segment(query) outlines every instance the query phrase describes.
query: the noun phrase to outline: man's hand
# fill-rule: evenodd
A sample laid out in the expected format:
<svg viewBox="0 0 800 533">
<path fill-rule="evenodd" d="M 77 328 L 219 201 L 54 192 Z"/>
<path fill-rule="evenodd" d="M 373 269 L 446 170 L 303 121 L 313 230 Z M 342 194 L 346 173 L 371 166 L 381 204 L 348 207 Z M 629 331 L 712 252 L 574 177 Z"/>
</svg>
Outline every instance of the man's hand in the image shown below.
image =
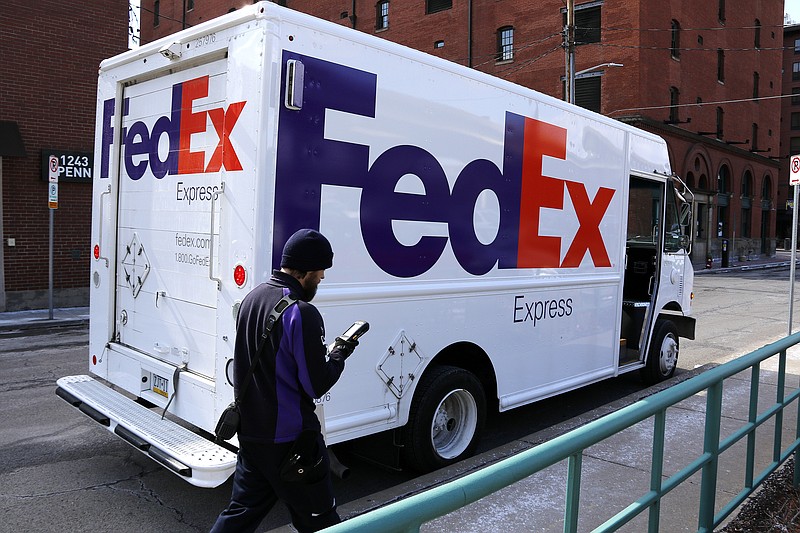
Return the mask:
<svg viewBox="0 0 800 533">
<path fill-rule="evenodd" d="M 356 340 L 346 340 L 341 337 L 336 337 L 334 344 L 333 352 L 338 352 L 343 359 L 347 359 L 352 353 L 358 345 L 360 343 Z"/>
</svg>

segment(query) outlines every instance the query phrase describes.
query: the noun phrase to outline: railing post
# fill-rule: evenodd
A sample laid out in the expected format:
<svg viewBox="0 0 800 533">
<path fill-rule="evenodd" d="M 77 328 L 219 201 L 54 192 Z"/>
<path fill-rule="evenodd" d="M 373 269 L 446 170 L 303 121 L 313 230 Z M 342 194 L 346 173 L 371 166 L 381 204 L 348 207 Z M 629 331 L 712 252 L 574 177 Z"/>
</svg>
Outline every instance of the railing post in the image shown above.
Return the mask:
<svg viewBox="0 0 800 533">
<path fill-rule="evenodd" d="M 651 490 L 657 493 L 658 497 L 649 509 L 648 529 L 649 533 L 658 533 L 660 521 L 660 508 L 661 498 L 664 450 L 666 426 L 666 409 L 655 414 L 654 422 L 653 445 L 650 486 Z"/>
<path fill-rule="evenodd" d="M 751 375 L 748 422 L 753 425 L 753 429 L 747 434 L 746 449 L 745 487 L 752 490 L 754 483 L 755 459 L 756 432 L 756 428 L 755 424 L 758 417 L 758 398 L 760 387 L 760 363 L 756 363 L 751 369 Z"/>
<path fill-rule="evenodd" d="M 783 419 L 785 395 L 786 369 L 786 350 L 782 350 L 779 355 L 776 398 L 776 403 L 780 406 L 780 410 L 775 415 L 775 419 L 773 449 L 773 461 L 779 464 L 781 459 L 782 432 L 783 428 Z"/>
<path fill-rule="evenodd" d="M 702 469 L 699 515 L 698 520 L 698 532 L 713 532 L 715 508 L 718 462 L 721 417 L 723 380 L 717 382 L 708 388 L 704 441 L 704 453 L 707 457 L 706 462 Z"/>
<path fill-rule="evenodd" d="M 565 509 L 564 533 L 577 533 L 581 480 L 582 456 L 582 450 L 577 453 L 572 455 L 568 459 L 568 472 L 566 502 Z"/>
</svg>

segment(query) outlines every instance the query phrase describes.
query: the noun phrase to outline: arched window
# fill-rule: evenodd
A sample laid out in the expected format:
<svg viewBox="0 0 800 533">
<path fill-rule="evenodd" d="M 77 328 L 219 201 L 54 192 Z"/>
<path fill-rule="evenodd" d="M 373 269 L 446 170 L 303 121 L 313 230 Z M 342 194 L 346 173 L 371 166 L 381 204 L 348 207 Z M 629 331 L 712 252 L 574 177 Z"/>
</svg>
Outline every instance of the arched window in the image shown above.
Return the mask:
<svg viewBox="0 0 800 533">
<path fill-rule="evenodd" d="M 691 171 L 687 173 L 686 178 L 686 184 L 689 189 L 692 190 L 695 188 L 695 177 L 694 175 Z"/>
<path fill-rule="evenodd" d="M 752 186 L 753 180 L 752 173 L 748 170 L 746 170 L 743 176 L 742 181 L 742 185 L 741 196 L 745 198 L 749 198 L 753 196 L 753 191 Z"/>
<path fill-rule="evenodd" d="M 764 178 L 762 185 L 762 189 L 761 194 L 763 200 L 770 201 L 772 192 L 771 178 L 768 173 Z"/>
<path fill-rule="evenodd" d="M 705 174 L 701 174 L 698 182 L 698 186 L 699 190 L 707 191 L 709 189 L 707 176 Z"/>
<path fill-rule="evenodd" d="M 723 164 L 719 170 L 717 184 L 717 192 L 721 194 L 726 194 L 730 192 L 730 171 L 727 165 Z"/>
</svg>

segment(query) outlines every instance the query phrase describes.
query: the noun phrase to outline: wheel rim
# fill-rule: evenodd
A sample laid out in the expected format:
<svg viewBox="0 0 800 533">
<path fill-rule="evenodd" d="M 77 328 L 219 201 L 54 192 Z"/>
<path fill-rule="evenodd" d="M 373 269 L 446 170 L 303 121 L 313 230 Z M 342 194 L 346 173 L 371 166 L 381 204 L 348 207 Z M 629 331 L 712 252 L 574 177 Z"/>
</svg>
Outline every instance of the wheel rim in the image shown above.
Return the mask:
<svg viewBox="0 0 800 533">
<path fill-rule="evenodd" d="M 659 360 L 660 370 L 663 375 L 668 375 L 675 367 L 677 363 L 678 353 L 678 342 L 672 334 L 668 334 L 664 338 L 661 346 Z"/>
<path fill-rule="evenodd" d="M 464 452 L 468 447 L 475 433 L 477 425 L 477 405 L 475 399 L 469 391 L 462 389 L 451 392 L 441 401 L 434 414 L 431 426 L 431 440 L 436 453 L 444 459 L 452 459 Z"/>
</svg>

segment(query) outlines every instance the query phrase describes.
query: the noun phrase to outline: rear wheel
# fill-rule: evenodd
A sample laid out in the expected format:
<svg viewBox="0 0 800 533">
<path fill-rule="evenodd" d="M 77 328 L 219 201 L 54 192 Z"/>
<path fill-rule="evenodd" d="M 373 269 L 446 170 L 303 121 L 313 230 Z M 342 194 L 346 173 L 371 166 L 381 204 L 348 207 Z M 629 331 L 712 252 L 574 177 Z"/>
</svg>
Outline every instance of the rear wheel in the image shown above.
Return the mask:
<svg viewBox="0 0 800 533">
<path fill-rule="evenodd" d="M 659 320 L 656 324 L 656 332 L 652 338 L 648 354 L 646 365 L 642 370 L 642 379 L 648 384 L 654 384 L 666 380 L 673 376 L 676 368 L 679 351 L 679 339 L 676 326 L 670 320 Z"/>
<path fill-rule="evenodd" d="M 479 380 L 470 372 L 453 366 L 442 366 L 428 370 L 418 387 L 411 405 L 409 422 L 403 429 L 403 457 L 405 465 L 421 472 L 426 472 L 452 464 L 472 454 L 478 442 L 485 418 L 486 404 L 483 388 Z"/>
</svg>

